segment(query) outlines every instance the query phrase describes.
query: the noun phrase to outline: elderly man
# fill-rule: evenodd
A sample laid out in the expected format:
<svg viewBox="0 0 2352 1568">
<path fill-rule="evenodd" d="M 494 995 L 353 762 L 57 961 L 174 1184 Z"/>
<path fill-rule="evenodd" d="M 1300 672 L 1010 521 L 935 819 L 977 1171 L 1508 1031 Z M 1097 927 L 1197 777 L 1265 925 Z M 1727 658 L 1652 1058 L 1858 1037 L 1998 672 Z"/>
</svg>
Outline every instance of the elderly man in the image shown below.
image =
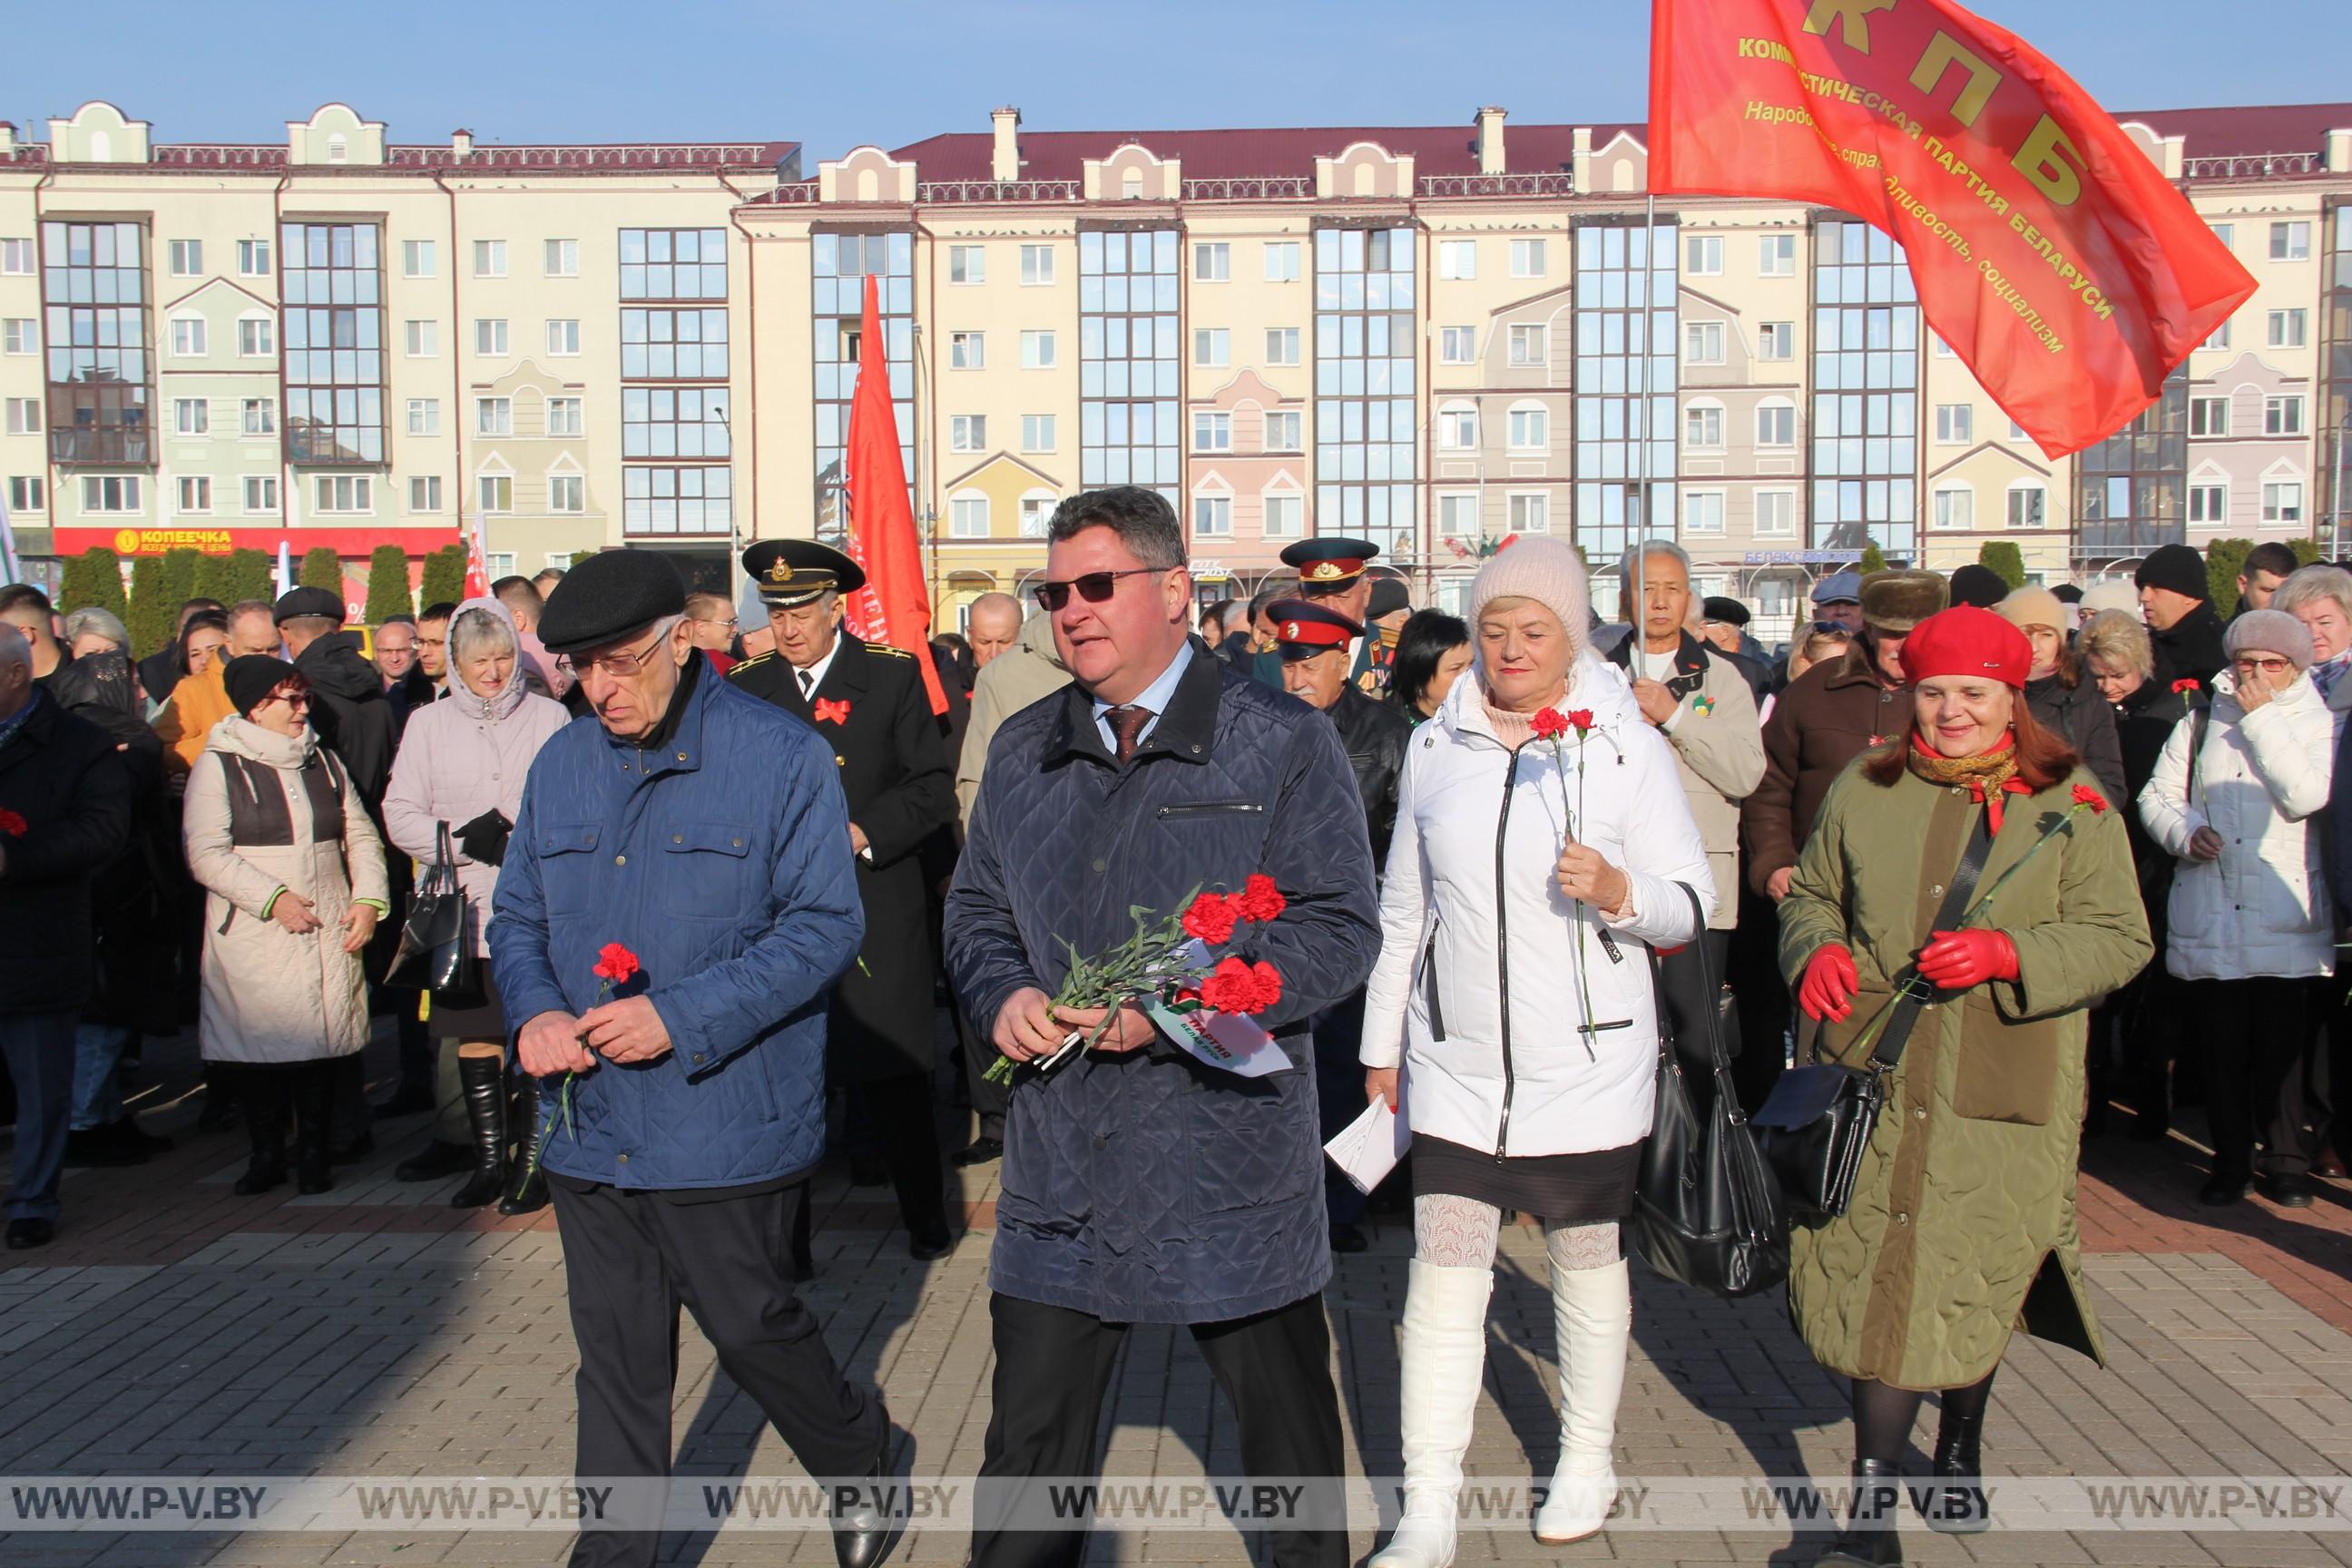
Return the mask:
<svg viewBox="0 0 2352 1568">
<path fill-rule="evenodd" d="M 1013 648 L 1020 635 L 1024 619 L 1021 603 L 1008 593 L 990 592 L 973 599 L 967 615 L 966 634 L 976 670 L 983 670 L 999 657 Z"/>
<path fill-rule="evenodd" d="M 948 968 L 961 1003 L 1015 1068 L 992 1267 L 994 1395 L 980 1477 L 971 1561 L 980 1567 L 1077 1563 L 1083 1534 L 1015 1532 L 1013 1517 L 1045 1518 L 1042 1479 L 1091 1474 L 1102 1400 L 1128 1324 L 1186 1324 L 1238 1415 L 1241 1470 L 1308 1479 L 1298 1528 L 1276 1536 L 1272 1558 L 1285 1568 L 1338 1568 L 1349 1559 L 1339 1476 L 1344 1457 L 1320 1290 L 1330 1273 L 1313 1080 L 1305 1069 L 1245 1079 L 1209 1066 L 1160 1036 L 1135 1005 L 1110 1012 L 1055 1006 L 1075 953 L 1096 957 L 1132 936 L 1134 907 L 1171 913 L 1195 886 L 1240 889 L 1251 875 L 1267 875 L 1289 903 L 1246 944 L 1281 974 L 1281 997 L 1256 1016 L 1296 1069 L 1312 1061 L 1306 1022 L 1361 985 L 1380 945 L 1371 859 L 1355 782 L 1337 730 L 1304 705 L 1221 666 L 1188 632 L 1193 598 L 1180 520 L 1158 491 L 1125 486 L 1071 496 L 1050 522 L 1045 578 L 1035 586 L 1075 685 L 1018 713 L 997 731 L 947 910 Z M 1047 1070 L 1036 1065 L 1081 1030 L 1093 1045 Z"/>
<path fill-rule="evenodd" d="M 831 751 L 808 727 L 713 676 L 688 640 L 683 582 L 660 555 L 619 550 L 595 555 L 565 576 L 548 606 L 545 635 L 577 676 L 597 721 L 560 731 L 535 759 L 498 881 L 488 940 L 521 1070 L 543 1080 L 543 1155 L 563 1245 L 579 1356 L 577 1473 L 584 1477 L 665 1477 L 670 1471 L 677 1306 L 692 1312 L 732 1382 L 752 1396 L 810 1473 L 824 1479 L 880 1477 L 891 1433 L 879 1396 L 845 1383 L 814 1317 L 794 1293 L 780 1247 L 823 1147 L 825 995 L 854 959 L 863 930 L 847 818 Z M 627 1530 L 583 1532 L 572 1564 L 654 1563 L 658 1543 L 658 1499 Z M 836 1552 L 845 1568 L 869 1568 L 886 1552 L 893 1531 L 870 1495 L 834 1521 Z"/>
<path fill-rule="evenodd" d="M 1379 546 L 1368 541 L 1332 535 L 1323 535 L 1293 542 L 1281 552 L 1279 560 L 1299 574 L 1297 589 L 1284 597 L 1319 604 L 1360 627 L 1367 623 L 1374 582 L 1367 570 L 1372 559 L 1381 553 Z M 1258 623 L 1261 652 L 1257 655 L 1253 673 L 1259 681 L 1277 690 L 1284 689 L 1283 661 L 1270 604 Z M 1349 679 L 1360 677 L 1368 668 L 1369 653 L 1365 638 L 1359 633 L 1347 649 Z"/>
<path fill-rule="evenodd" d="M 2210 691 L 2214 678 L 2228 662 L 2224 647 L 2225 623 L 2211 604 L 2210 582 L 2203 559 L 2189 546 L 2177 543 L 2160 546 L 2143 560 L 2133 577 L 2158 658 L 2158 679 L 2168 685 L 2181 679 L 2194 679 Z"/>
<path fill-rule="evenodd" d="M 227 660 L 250 655 L 278 655 L 284 643 L 277 627 L 272 602 L 262 600 L 243 600 L 231 606 L 227 613 L 229 621 L 229 642 L 221 658 L 224 666 Z M 336 613 L 340 618 L 340 605 Z"/>
<path fill-rule="evenodd" d="M 1810 595 L 1815 622 L 1821 625 L 1840 626 L 1850 632 L 1860 632 L 1865 623 L 1861 599 L 1862 574 L 1858 571 L 1845 570 L 1827 575 L 1816 584 Z"/>
</svg>

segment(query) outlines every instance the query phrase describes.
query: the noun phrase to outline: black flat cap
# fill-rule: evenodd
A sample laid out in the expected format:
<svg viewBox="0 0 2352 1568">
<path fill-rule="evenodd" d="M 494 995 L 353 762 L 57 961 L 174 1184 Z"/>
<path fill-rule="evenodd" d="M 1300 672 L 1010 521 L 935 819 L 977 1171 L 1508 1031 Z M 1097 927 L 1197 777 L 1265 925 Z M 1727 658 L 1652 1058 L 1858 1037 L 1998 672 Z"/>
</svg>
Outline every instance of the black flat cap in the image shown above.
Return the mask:
<svg viewBox="0 0 2352 1568">
<path fill-rule="evenodd" d="M 1366 614 L 1369 620 L 1377 621 L 1389 615 L 1412 608 L 1409 588 L 1402 580 L 1392 577 L 1383 577 L 1374 580 Z"/>
<path fill-rule="evenodd" d="M 598 552 L 572 568 L 547 596 L 538 628 L 539 638 L 551 654 L 571 654 L 609 645 L 665 618 L 685 613 L 686 585 L 674 565 L 662 555 L 626 548 Z"/>
<path fill-rule="evenodd" d="M 280 624 L 293 618 L 311 616 L 324 617 L 339 625 L 342 624 L 345 615 L 344 604 L 339 595 L 323 589 L 305 586 L 290 590 L 277 600 L 273 611 L 274 623 Z"/>
<path fill-rule="evenodd" d="M 223 669 L 223 686 L 238 716 L 248 715 L 252 709 L 287 680 L 299 679 L 299 673 L 291 663 L 269 655 L 244 655 L 229 660 Z"/>
<path fill-rule="evenodd" d="M 2069 605 L 2081 605 L 2084 595 L 2083 588 L 2072 584 L 2061 584 L 2051 590 L 2053 596 L 2063 603 Z"/>
<path fill-rule="evenodd" d="M 1955 569 L 1949 578 L 1949 602 L 1954 605 L 1964 605 L 1988 608 L 1999 604 L 2011 592 L 2005 579 L 1980 563 L 1970 563 Z"/>
<path fill-rule="evenodd" d="M 1720 623 L 1743 627 L 1749 624 L 1750 613 L 1739 600 L 1726 596 L 1710 595 L 1702 601 L 1702 615 L 1705 621 Z"/>
<path fill-rule="evenodd" d="M 742 565 L 762 601 L 772 608 L 790 608 L 814 602 L 826 593 L 851 593 L 866 585 L 866 574 L 848 554 L 813 540 L 782 539 L 758 542 L 742 552 Z"/>
</svg>

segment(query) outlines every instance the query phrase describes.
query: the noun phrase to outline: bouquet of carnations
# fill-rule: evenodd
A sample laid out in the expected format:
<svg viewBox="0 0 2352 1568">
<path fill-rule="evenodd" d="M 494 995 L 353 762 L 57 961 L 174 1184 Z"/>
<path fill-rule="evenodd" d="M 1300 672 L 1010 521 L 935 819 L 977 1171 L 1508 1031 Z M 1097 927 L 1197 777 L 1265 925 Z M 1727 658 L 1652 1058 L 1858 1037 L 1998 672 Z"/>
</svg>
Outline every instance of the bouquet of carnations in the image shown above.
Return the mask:
<svg viewBox="0 0 2352 1568">
<path fill-rule="evenodd" d="M 1281 1001 L 1283 980 L 1274 965 L 1229 952 L 1218 958 L 1211 950 L 1230 945 L 1244 929 L 1270 922 L 1287 906 L 1271 878 L 1258 873 L 1247 878 L 1241 891 L 1230 893 L 1195 889 L 1176 914 L 1159 914 L 1139 906 L 1130 909 L 1136 930 L 1125 943 L 1091 960 L 1066 942 L 1070 958 L 1066 977 L 1050 1003 L 1055 1010 L 1110 1010 L 1092 1034 L 1073 1030 L 1059 1052 L 1029 1063 L 1042 1072 L 1051 1069 L 1081 1046 L 1092 1047 L 1108 1032 L 1122 1005 L 1152 1001 L 1171 1014 L 1255 1015 Z M 991 1081 L 1009 1082 L 1018 1064 L 1001 1055 L 983 1076 Z"/>
</svg>

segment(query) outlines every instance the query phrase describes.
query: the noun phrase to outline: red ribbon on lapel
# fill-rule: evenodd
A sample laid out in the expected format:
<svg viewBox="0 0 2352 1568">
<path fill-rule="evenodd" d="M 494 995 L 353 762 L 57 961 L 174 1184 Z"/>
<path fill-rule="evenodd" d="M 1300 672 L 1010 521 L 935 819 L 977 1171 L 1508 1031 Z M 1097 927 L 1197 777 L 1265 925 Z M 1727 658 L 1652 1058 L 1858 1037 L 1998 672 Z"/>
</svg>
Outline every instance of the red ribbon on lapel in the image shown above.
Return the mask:
<svg viewBox="0 0 2352 1568">
<path fill-rule="evenodd" d="M 850 712 L 851 704 L 845 700 L 833 700 L 818 699 L 814 704 L 814 721 L 839 724 L 845 723 Z"/>
</svg>

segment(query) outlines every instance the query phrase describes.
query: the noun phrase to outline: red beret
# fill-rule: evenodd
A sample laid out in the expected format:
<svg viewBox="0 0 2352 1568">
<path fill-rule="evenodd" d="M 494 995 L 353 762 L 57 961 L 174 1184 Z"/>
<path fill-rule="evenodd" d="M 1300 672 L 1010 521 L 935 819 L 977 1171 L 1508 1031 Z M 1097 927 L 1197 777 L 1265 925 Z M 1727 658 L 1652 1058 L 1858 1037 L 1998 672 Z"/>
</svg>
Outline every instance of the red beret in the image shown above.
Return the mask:
<svg viewBox="0 0 2352 1568">
<path fill-rule="evenodd" d="M 1999 615 L 1973 605 L 1958 605 L 1920 620 L 1902 644 L 1901 661 L 1906 679 L 1914 684 L 1934 678 L 1990 678 L 2015 689 L 2025 686 L 2033 658 L 2031 646 L 2021 630 Z"/>
</svg>

